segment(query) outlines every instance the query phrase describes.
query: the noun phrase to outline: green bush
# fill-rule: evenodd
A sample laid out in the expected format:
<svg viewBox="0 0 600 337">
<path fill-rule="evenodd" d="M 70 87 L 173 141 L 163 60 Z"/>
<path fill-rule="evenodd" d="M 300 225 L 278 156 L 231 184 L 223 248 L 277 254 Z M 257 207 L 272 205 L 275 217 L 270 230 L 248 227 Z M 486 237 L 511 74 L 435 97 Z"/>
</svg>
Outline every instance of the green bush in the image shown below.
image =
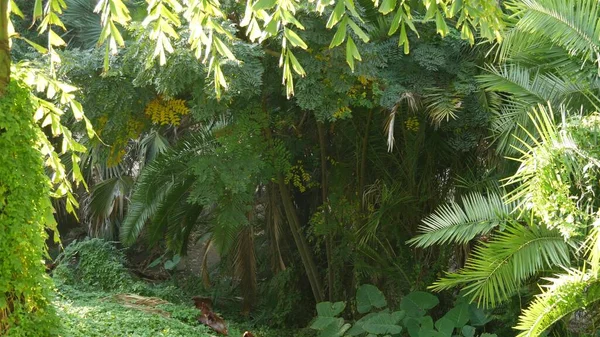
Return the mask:
<svg viewBox="0 0 600 337">
<path fill-rule="evenodd" d="M 6 94 L 0 101 L 0 331 L 1 336 L 50 336 L 57 325 L 57 320 L 49 300 L 52 283 L 45 271 L 42 259 L 47 254 L 45 225 L 48 221 L 53 222 L 50 194 L 50 182 L 44 172 L 42 156 L 37 147 L 38 131 L 33 120 L 33 111 L 28 90 L 13 81 L 8 88 Z"/>
<path fill-rule="evenodd" d="M 56 267 L 53 272 L 53 276 L 57 283 L 62 284 L 70 285 L 83 290 L 127 291 L 133 287 L 134 283 L 132 278 L 124 266 L 124 255 L 109 242 L 99 239 L 88 239 L 83 241 L 76 241 L 66 247 L 64 252 L 57 258 L 58 262 Z"/>
</svg>

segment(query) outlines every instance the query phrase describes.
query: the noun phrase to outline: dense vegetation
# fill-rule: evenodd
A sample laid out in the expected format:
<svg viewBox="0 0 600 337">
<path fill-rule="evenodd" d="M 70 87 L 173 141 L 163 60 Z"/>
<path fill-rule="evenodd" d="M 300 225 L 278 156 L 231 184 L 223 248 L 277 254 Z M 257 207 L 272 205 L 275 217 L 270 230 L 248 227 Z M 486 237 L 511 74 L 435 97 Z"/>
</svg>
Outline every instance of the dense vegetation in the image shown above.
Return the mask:
<svg viewBox="0 0 600 337">
<path fill-rule="evenodd" d="M 192 296 L 210 297 L 236 337 L 248 330 L 259 336 L 567 336 L 600 336 L 600 203 L 596 202 L 600 172 L 599 132 L 600 6 L 596 0 L 411 0 L 300 2 L 283 0 L 233 1 L 0 0 L 0 255 L 0 334 L 15 336 L 199 336 L 212 333 L 198 322 Z M 47 229 L 62 237 L 62 245 L 47 239 Z M 44 259 L 52 278 L 44 274 Z"/>
</svg>

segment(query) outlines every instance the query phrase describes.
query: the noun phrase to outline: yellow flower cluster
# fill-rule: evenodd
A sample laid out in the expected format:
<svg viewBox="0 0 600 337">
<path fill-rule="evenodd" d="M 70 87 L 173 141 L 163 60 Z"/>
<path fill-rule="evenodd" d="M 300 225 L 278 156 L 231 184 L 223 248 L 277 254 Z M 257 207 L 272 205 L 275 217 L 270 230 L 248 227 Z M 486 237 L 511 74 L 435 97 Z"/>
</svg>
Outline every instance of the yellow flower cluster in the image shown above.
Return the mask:
<svg viewBox="0 0 600 337">
<path fill-rule="evenodd" d="M 418 118 L 414 116 L 410 117 L 404 123 L 407 130 L 415 132 L 419 130 L 420 123 L 419 122 Z"/>
<path fill-rule="evenodd" d="M 307 188 L 310 188 L 317 185 L 311 181 L 312 179 L 311 175 L 305 171 L 300 160 L 297 165 L 292 166 L 286 175 L 285 180 L 286 185 L 291 182 L 295 187 L 297 187 L 300 192 L 305 192 Z"/>
<path fill-rule="evenodd" d="M 145 114 L 152 119 L 153 124 L 168 125 L 166 124 L 179 125 L 181 120 L 181 117 L 189 113 L 189 108 L 185 104 L 185 100 L 175 99 L 165 99 L 161 96 L 159 96 L 146 105 Z"/>
</svg>

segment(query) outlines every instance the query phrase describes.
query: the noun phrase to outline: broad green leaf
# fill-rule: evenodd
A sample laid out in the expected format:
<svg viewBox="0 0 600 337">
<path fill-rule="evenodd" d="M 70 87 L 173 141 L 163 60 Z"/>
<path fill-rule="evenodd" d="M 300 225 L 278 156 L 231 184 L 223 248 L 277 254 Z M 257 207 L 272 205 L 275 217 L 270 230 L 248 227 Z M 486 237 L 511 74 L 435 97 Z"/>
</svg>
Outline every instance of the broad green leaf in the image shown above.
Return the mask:
<svg viewBox="0 0 600 337">
<path fill-rule="evenodd" d="M 438 331 L 445 336 L 450 337 L 452 337 L 452 334 L 454 330 L 454 322 L 451 321 L 444 317 L 443 317 L 435 322 L 435 326 Z"/>
<path fill-rule="evenodd" d="M 346 45 L 346 60 L 352 71 L 353 73 L 354 71 L 354 60 L 356 59 L 360 61 L 361 57 L 357 48 L 352 38 L 348 37 Z"/>
<path fill-rule="evenodd" d="M 351 329 L 347 331 L 347 334 L 351 336 L 357 336 L 365 333 L 366 332 L 363 327 L 365 323 L 367 323 L 370 319 L 378 314 L 379 313 L 370 313 L 357 320 L 354 324 Z"/>
<path fill-rule="evenodd" d="M 65 41 L 57 34 L 51 29 L 49 31 L 49 43 L 53 46 L 62 46 L 66 45 Z"/>
<path fill-rule="evenodd" d="M 436 11 L 436 29 L 437 33 L 441 35 L 443 38 L 448 32 L 448 28 L 444 18 L 443 17 L 440 11 L 438 11 L 440 10 Z"/>
<path fill-rule="evenodd" d="M 397 0 L 383 0 L 379 8 L 379 12 L 384 13 L 382 14 L 387 14 L 394 10 L 396 8 Z"/>
<path fill-rule="evenodd" d="M 340 21 L 345 12 L 345 7 L 344 0 L 337 0 L 336 7 L 335 5 L 334 9 L 331 14 L 326 25 L 326 28 L 330 29 L 336 24 Z"/>
<path fill-rule="evenodd" d="M 33 14 L 33 21 L 37 20 L 38 18 L 42 17 L 43 13 L 43 9 L 42 0 L 35 0 Z"/>
<path fill-rule="evenodd" d="M 447 14 L 448 18 L 453 18 L 459 11 L 462 7 L 462 0 L 454 0 Z"/>
<path fill-rule="evenodd" d="M 171 270 L 175 268 L 179 263 L 181 259 L 181 256 L 179 255 L 174 255 L 172 259 L 168 260 L 164 263 L 164 268 L 168 270 Z"/>
<path fill-rule="evenodd" d="M 235 56 L 233 54 L 229 48 L 217 37 L 213 37 L 213 42 L 215 45 L 215 47 L 219 54 L 226 57 L 230 60 L 236 60 Z"/>
<path fill-rule="evenodd" d="M 346 37 L 347 25 L 347 21 L 348 21 L 347 17 L 344 17 L 339 25 L 337 30 L 330 44 L 329 48 L 333 48 L 340 45 L 345 39 Z"/>
<path fill-rule="evenodd" d="M 306 73 L 305 71 L 294 55 L 289 49 L 287 52 L 287 55 L 292 65 L 292 69 L 299 75 L 303 77 L 307 74 Z"/>
<path fill-rule="evenodd" d="M 388 35 L 393 35 L 398 29 L 402 20 L 403 16 L 403 9 L 400 7 L 399 7 L 391 22 L 390 28 L 388 32 Z"/>
<path fill-rule="evenodd" d="M 353 16 L 359 20 L 360 22 L 364 22 L 356 10 L 354 3 L 354 0 L 345 0 L 345 7 L 351 12 L 352 16 Z"/>
<path fill-rule="evenodd" d="M 284 28 L 284 35 L 290 42 L 294 47 L 299 47 L 303 49 L 307 49 L 308 47 L 304 41 L 292 30 L 287 28 Z"/>
<path fill-rule="evenodd" d="M 24 15 L 14 0 L 10 0 L 9 5 L 11 13 L 16 15 L 22 19 L 26 18 L 24 16 Z"/>
<path fill-rule="evenodd" d="M 252 7 L 252 9 L 255 11 L 263 10 L 272 8 L 273 7 L 274 7 L 277 2 L 277 0 L 258 0 Z"/>
<path fill-rule="evenodd" d="M 387 304 L 386 300 L 382 292 L 378 288 L 374 286 L 369 284 L 365 284 L 360 287 L 357 291 L 356 299 L 357 301 L 357 311 L 360 313 L 366 313 L 375 308 L 384 308 Z"/>
<path fill-rule="evenodd" d="M 455 328 L 460 328 L 467 324 L 469 320 L 469 306 L 466 302 L 458 305 L 446 313 L 443 318 L 447 319 L 453 323 Z"/>
<path fill-rule="evenodd" d="M 48 49 L 30 40 L 23 37 L 19 37 L 19 39 L 21 39 L 28 43 L 30 45 L 40 53 L 44 54 L 48 52 Z"/>
<path fill-rule="evenodd" d="M 316 307 L 317 312 L 318 316 L 323 317 L 335 317 L 341 313 L 345 309 L 346 305 L 346 303 L 342 301 L 338 302 L 334 302 L 336 303 L 328 302 L 322 302 L 317 304 Z"/>
<path fill-rule="evenodd" d="M 469 320 L 471 325 L 476 326 L 482 326 L 486 324 L 491 321 L 491 319 L 486 313 L 483 309 L 479 308 L 476 304 L 470 304 L 469 307 Z"/>
<path fill-rule="evenodd" d="M 416 291 L 408 294 L 401 299 L 400 308 L 405 311 L 407 316 L 416 317 L 421 317 L 425 315 L 426 311 L 435 307 L 439 303 L 439 299 L 435 296 L 429 293 L 420 291 Z"/>
<path fill-rule="evenodd" d="M 369 40 L 369 38 L 367 34 L 355 23 L 351 20 L 348 20 L 348 23 L 356 35 L 357 34 L 366 44 Z"/>
<path fill-rule="evenodd" d="M 401 320 L 391 314 L 384 312 L 380 312 L 370 318 L 363 326 L 363 328 L 366 332 L 374 334 L 399 334 L 403 328 L 396 324 Z"/>
<path fill-rule="evenodd" d="M 332 324 L 340 321 L 340 319 L 343 323 L 343 319 L 341 318 L 322 316 L 318 316 L 313 322 L 310 327 L 311 329 L 318 330 L 323 330 L 330 326 Z"/>
<path fill-rule="evenodd" d="M 466 325 L 461 329 L 463 336 L 468 337 L 474 337 L 475 335 L 476 330 L 474 327 L 467 325 Z"/>
</svg>

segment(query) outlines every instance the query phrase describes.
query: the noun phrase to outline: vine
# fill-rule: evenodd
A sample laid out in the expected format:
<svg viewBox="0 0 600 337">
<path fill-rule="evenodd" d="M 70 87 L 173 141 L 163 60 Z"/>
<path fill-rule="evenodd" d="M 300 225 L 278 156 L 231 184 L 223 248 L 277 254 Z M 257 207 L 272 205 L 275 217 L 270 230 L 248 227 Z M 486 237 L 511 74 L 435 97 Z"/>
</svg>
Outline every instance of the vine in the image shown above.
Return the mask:
<svg viewBox="0 0 600 337">
<path fill-rule="evenodd" d="M 3 257 L 0 261 L 0 335 L 13 336 L 49 336 L 57 326 L 57 320 L 49 301 L 52 284 L 50 278 L 45 274 L 42 259 L 47 253 L 45 243 L 46 238 L 45 225 L 55 226 L 50 198 L 51 182 L 44 172 L 42 156 L 39 150 L 40 131 L 32 117 L 33 108 L 29 90 L 13 81 L 9 86 L 5 96 L 0 101 L 0 163 L 0 212 L 0 253 Z"/>
</svg>

